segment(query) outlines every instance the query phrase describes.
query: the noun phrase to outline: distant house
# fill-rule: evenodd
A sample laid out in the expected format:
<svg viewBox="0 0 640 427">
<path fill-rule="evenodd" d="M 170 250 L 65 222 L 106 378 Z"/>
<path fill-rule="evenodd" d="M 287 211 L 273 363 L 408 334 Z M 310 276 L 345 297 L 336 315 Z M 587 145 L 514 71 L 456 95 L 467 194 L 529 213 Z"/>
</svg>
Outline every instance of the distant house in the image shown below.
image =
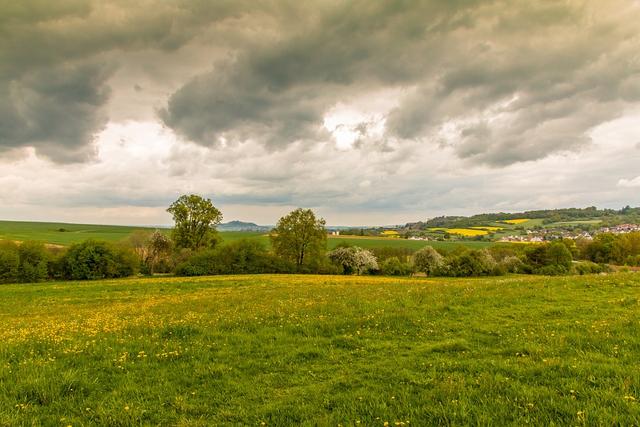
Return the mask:
<svg viewBox="0 0 640 427">
<path fill-rule="evenodd" d="M 623 234 L 632 232 L 636 232 L 640 231 L 640 225 L 636 224 L 622 224 L 617 226 L 609 227 L 604 227 L 600 229 L 600 232 L 604 233 Z"/>
</svg>

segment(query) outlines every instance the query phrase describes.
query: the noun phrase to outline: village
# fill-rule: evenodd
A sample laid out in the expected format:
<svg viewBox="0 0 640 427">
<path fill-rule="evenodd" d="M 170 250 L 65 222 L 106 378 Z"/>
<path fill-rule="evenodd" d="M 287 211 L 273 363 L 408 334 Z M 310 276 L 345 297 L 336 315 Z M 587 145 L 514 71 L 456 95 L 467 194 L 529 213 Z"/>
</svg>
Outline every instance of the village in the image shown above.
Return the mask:
<svg viewBox="0 0 640 427">
<path fill-rule="evenodd" d="M 592 240 L 595 235 L 600 233 L 623 234 L 640 231 L 640 224 L 621 224 L 621 225 L 602 227 L 595 231 L 574 230 L 556 229 L 552 228 L 535 230 L 526 230 L 526 234 L 522 235 L 511 235 L 505 236 L 499 239 L 500 242 L 521 242 L 536 243 L 561 239 L 568 239 L 577 240 L 581 239 L 588 240 Z"/>
</svg>

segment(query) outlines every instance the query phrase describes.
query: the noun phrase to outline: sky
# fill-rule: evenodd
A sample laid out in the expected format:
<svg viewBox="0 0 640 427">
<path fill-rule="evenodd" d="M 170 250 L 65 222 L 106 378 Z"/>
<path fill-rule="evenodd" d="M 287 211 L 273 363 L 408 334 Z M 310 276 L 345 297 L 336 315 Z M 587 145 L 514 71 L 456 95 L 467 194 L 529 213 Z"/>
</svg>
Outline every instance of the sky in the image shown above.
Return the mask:
<svg viewBox="0 0 640 427">
<path fill-rule="evenodd" d="M 296 207 L 311 208 L 333 225 L 387 225 L 422 220 L 434 216 L 534 209 L 594 206 L 612 208 L 640 206 L 640 0 L 455 0 L 395 1 L 125 0 L 0 0 L 0 219 L 143 225 L 170 224 L 167 206 L 181 194 L 193 193 L 209 197 L 226 219 L 269 224 Z"/>
</svg>

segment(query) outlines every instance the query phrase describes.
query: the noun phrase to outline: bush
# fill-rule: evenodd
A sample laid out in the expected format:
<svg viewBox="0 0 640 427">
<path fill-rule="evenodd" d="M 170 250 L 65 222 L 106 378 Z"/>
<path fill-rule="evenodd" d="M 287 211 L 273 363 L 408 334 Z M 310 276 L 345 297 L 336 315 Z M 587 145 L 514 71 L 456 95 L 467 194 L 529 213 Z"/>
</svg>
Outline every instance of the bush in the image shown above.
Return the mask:
<svg viewBox="0 0 640 427">
<path fill-rule="evenodd" d="M 355 274 L 359 275 L 373 271 L 378 269 L 378 264 L 376 258 L 371 251 L 355 246 L 351 247 L 339 247 L 328 253 L 328 258 L 333 264 L 341 269 L 340 271 L 344 274 Z"/>
<path fill-rule="evenodd" d="M 610 271 L 609 267 L 605 264 L 597 264 L 589 261 L 585 261 L 579 263 L 575 265 L 575 272 L 580 275 L 591 274 L 597 274 Z"/>
<path fill-rule="evenodd" d="M 175 274 L 179 276 L 198 276 L 220 274 L 221 269 L 218 258 L 218 251 L 211 249 L 198 252 L 192 255 L 188 260 L 181 263 L 176 267 Z"/>
<path fill-rule="evenodd" d="M 291 273 L 295 271 L 295 267 L 292 263 L 277 257 L 267 251 L 261 243 L 253 240 L 243 239 L 217 248 L 194 253 L 185 261 L 179 264 L 176 269 L 176 275 L 183 276 L 193 276 L 227 274 Z M 312 268 L 310 263 L 306 268 Z"/>
<path fill-rule="evenodd" d="M 537 245 L 528 248 L 526 255 L 526 259 L 528 266 L 527 271 L 535 274 L 552 275 L 556 275 L 567 274 L 571 272 L 573 258 L 570 251 L 565 244 L 558 242 L 554 242 L 549 244 Z"/>
<path fill-rule="evenodd" d="M 640 267 L 640 255 L 637 255 L 633 256 L 631 255 L 626 258 L 625 263 L 626 265 L 631 266 Z"/>
<path fill-rule="evenodd" d="M 19 263 L 18 246 L 12 242 L 4 242 L 0 244 L 0 283 L 8 283 L 17 281 Z"/>
<path fill-rule="evenodd" d="M 422 272 L 428 275 L 436 275 L 443 267 L 445 262 L 444 257 L 437 252 L 432 246 L 426 246 L 414 254 L 413 259 L 414 269 L 419 272 Z"/>
<path fill-rule="evenodd" d="M 369 250 L 375 257 L 378 263 L 380 264 L 392 257 L 396 257 L 403 262 L 408 261 L 416 251 L 415 249 L 402 247 L 382 247 L 380 248 L 373 248 Z"/>
<path fill-rule="evenodd" d="M 25 283 L 36 282 L 46 280 L 48 276 L 48 255 L 43 243 L 38 242 L 29 241 L 21 243 L 18 247 L 19 264 L 17 272 L 17 281 Z"/>
<path fill-rule="evenodd" d="M 525 266 L 521 259 L 516 256 L 507 256 L 498 262 L 498 268 L 505 273 L 519 273 L 525 271 Z"/>
<path fill-rule="evenodd" d="M 498 275 L 503 273 L 498 267 L 497 263 L 486 249 L 481 250 L 467 250 L 458 255 L 452 255 L 443 268 L 443 275 L 455 277 L 464 277 L 481 276 Z"/>
<path fill-rule="evenodd" d="M 100 241 L 88 240 L 87 241 L 72 245 L 64 255 L 62 260 L 64 273 L 65 278 L 75 280 L 87 280 L 124 277 L 131 276 L 137 272 L 139 265 L 139 261 L 135 253 L 130 249 Z"/>
<path fill-rule="evenodd" d="M 412 274 L 412 269 L 410 265 L 406 263 L 401 262 L 397 257 L 392 257 L 383 262 L 381 267 L 381 271 L 383 275 L 394 276 L 404 276 Z"/>
<path fill-rule="evenodd" d="M 267 251 L 263 244 L 254 240 L 243 239 L 229 244 L 217 250 L 221 274 L 248 274 L 271 273 L 281 272 L 279 266 L 281 263 Z"/>
<path fill-rule="evenodd" d="M 284 272 L 288 272 L 302 274 L 327 274 L 331 275 L 342 274 L 342 269 L 334 264 L 325 256 L 321 256 L 319 257 L 315 256 L 304 264 L 297 266 L 294 264 L 290 264 L 292 269 L 289 271 L 281 271 Z M 288 263 L 290 262 L 282 258 L 276 257 L 274 258 L 282 263 Z"/>
<path fill-rule="evenodd" d="M 48 276 L 49 279 L 54 279 L 61 280 L 65 278 L 64 258 L 67 248 L 52 248 L 48 249 L 48 255 L 49 255 L 47 264 Z"/>
</svg>

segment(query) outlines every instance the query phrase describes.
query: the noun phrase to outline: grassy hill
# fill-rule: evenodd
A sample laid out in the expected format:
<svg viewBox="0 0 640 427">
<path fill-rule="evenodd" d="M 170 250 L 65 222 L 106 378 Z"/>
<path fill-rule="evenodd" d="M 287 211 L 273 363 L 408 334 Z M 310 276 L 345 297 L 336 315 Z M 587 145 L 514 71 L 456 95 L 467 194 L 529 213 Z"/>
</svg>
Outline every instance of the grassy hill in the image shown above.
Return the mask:
<svg viewBox="0 0 640 427">
<path fill-rule="evenodd" d="M 189 279 L 173 278 L 0 286 L 0 425 L 370 425 L 375 426 L 470 425 L 636 425 L 640 419 L 640 322 L 640 273 L 599 276 L 561 277 L 514 277 L 483 279 L 404 279 L 327 276 L 242 276 Z"/>
<path fill-rule="evenodd" d="M 570 225 L 602 224 L 613 225 L 624 223 L 640 223 L 640 207 L 633 208 L 628 206 L 619 210 L 607 209 L 599 209 L 595 207 L 581 208 L 566 208 L 560 209 L 527 211 L 518 213 L 491 213 L 479 214 L 466 217 L 462 216 L 442 216 L 429 219 L 429 220 L 406 224 L 404 229 L 423 230 L 435 227 L 456 228 L 463 228 L 472 226 L 493 225 L 521 219 L 529 219 L 526 223 L 512 225 L 520 225 L 527 229 L 534 226 Z"/>
</svg>

